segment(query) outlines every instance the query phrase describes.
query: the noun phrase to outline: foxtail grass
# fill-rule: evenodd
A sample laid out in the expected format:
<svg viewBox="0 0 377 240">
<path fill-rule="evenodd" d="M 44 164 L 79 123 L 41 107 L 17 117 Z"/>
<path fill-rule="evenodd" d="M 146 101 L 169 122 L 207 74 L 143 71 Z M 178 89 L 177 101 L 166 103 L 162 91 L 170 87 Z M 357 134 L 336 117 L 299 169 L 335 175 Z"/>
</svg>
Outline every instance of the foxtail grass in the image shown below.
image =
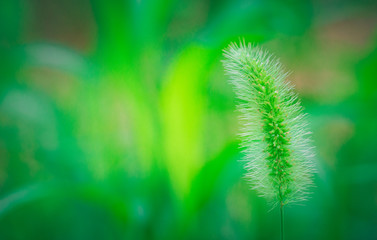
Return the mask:
<svg viewBox="0 0 377 240">
<path fill-rule="evenodd" d="M 280 61 L 266 51 L 245 42 L 238 43 L 231 43 L 224 51 L 223 65 L 233 87 L 239 102 L 237 107 L 240 113 L 240 119 L 243 126 L 241 130 L 241 145 L 243 149 L 247 172 L 246 176 L 252 188 L 256 190 L 259 195 L 264 197 L 271 203 L 272 207 L 280 206 L 282 230 L 283 232 L 283 207 L 288 204 L 299 202 L 307 199 L 313 182 L 312 180 L 315 170 L 312 160 L 313 154 L 311 142 L 311 133 L 308 129 L 308 122 L 299 99 L 292 86 L 286 79 L 288 74 L 284 71 Z"/>
</svg>

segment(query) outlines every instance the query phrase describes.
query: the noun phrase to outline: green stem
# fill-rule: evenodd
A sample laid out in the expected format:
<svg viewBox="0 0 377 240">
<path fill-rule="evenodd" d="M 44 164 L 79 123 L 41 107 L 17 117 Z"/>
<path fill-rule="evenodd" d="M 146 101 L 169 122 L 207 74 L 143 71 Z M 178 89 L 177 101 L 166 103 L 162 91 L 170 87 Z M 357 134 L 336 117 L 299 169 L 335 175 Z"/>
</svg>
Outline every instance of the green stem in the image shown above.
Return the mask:
<svg viewBox="0 0 377 240">
<path fill-rule="evenodd" d="M 280 211 L 281 219 L 280 217 L 281 223 L 281 240 L 284 240 L 284 211 L 283 206 L 284 206 L 282 202 L 281 201 L 280 207 Z"/>
</svg>

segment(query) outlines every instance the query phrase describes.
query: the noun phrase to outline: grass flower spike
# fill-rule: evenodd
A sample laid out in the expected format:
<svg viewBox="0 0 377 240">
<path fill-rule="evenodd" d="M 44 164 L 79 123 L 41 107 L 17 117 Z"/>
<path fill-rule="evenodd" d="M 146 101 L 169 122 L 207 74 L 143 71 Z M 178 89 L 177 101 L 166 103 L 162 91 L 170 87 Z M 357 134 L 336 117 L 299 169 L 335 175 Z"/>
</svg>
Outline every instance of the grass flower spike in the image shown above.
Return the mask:
<svg viewBox="0 0 377 240">
<path fill-rule="evenodd" d="M 272 202 L 273 206 L 280 205 L 281 211 L 284 205 L 307 199 L 308 189 L 312 184 L 312 177 L 315 169 L 311 160 L 313 155 L 310 143 L 310 133 L 307 129 L 307 123 L 306 118 L 297 96 L 293 91 L 293 87 L 285 81 L 287 76 L 278 60 L 266 52 L 250 44 L 240 43 L 239 45 L 232 43 L 224 52 L 225 60 L 223 61 L 224 67 L 237 96 L 240 101 L 238 108 L 241 113 L 241 119 L 243 123 L 242 135 L 242 145 L 245 153 L 246 167 L 248 171 L 247 176 L 252 186 L 260 195 L 265 197 Z"/>
</svg>

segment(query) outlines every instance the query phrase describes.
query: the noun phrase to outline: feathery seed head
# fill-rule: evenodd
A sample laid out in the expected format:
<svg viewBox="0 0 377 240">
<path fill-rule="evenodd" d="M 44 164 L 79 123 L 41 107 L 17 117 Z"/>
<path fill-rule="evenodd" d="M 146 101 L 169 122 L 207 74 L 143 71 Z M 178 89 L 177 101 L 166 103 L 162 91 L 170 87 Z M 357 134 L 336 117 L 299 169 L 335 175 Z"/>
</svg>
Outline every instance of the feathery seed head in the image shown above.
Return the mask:
<svg viewBox="0 0 377 240">
<path fill-rule="evenodd" d="M 310 137 L 310 133 L 307 129 L 307 123 L 306 118 L 297 96 L 293 91 L 292 86 L 284 80 L 287 76 L 278 60 L 259 48 L 242 42 L 238 45 L 232 42 L 224 52 L 225 60 L 223 60 L 224 67 L 239 100 L 238 109 L 241 113 L 241 119 L 244 124 L 241 135 L 245 155 L 247 175 L 253 188 L 261 195 L 272 201 L 274 206 L 278 204 L 283 205 L 307 199 L 308 189 L 312 184 L 312 177 L 315 170 L 311 160 L 313 156 Z"/>
</svg>

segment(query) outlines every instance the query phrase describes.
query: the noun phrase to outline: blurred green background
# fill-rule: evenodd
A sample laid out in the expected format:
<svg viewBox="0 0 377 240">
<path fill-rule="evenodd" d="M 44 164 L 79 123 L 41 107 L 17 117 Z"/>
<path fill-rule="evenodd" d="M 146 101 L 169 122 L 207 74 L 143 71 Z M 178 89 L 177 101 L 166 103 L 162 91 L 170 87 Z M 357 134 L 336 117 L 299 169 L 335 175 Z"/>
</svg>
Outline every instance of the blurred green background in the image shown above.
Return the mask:
<svg viewBox="0 0 377 240">
<path fill-rule="evenodd" d="M 237 134 L 239 130 L 234 96 L 221 67 L 222 49 L 232 41 L 238 41 L 240 37 L 260 45 L 276 55 L 291 73 L 289 79 L 294 83 L 308 113 L 316 147 L 318 172 L 315 179 L 316 185 L 310 200 L 302 204 L 286 208 L 286 239 L 377 239 L 377 5 L 374 1 L 304 0 L 245 1 L 241 0 L 196 0 L 190 1 L 168 0 L 0 0 L 0 239 L 247 239 L 279 239 L 279 213 L 277 209 L 271 211 L 265 200 L 256 196 L 243 177 L 244 172 Z"/>
</svg>

